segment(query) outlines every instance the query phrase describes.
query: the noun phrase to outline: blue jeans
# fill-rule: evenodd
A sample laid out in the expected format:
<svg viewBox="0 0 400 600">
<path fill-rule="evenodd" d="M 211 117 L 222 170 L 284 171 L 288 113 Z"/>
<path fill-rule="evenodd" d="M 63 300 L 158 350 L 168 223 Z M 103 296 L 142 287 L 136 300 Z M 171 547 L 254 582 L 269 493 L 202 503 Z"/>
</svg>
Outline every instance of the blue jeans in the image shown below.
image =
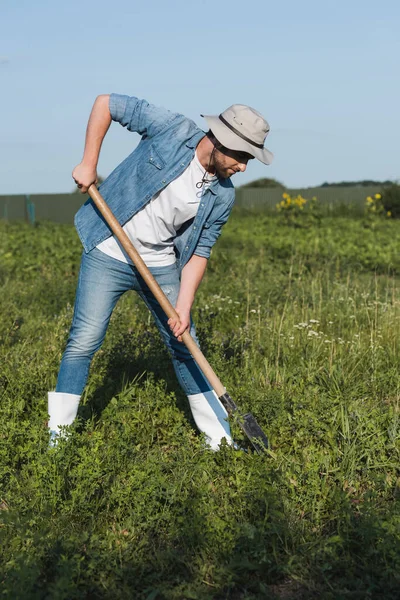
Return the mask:
<svg viewBox="0 0 400 600">
<path fill-rule="evenodd" d="M 73 320 L 66 348 L 63 355 L 57 382 L 56 392 L 60 392 L 80 395 L 85 387 L 92 358 L 103 342 L 112 312 L 118 300 L 125 291 L 136 290 L 150 310 L 165 343 L 172 357 L 173 364 L 179 383 L 187 395 L 209 391 L 211 387 L 205 378 L 183 343 L 179 342 L 171 333 L 167 323 L 168 319 L 135 267 L 115 259 L 95 248 L 88 253 L 83 253 L 82 258 L 76 295 Z M 170 266 L 149 268 L 172 305 L 176 305 L 180 284 L 178 269 L 175 264 Z M 191 323 L 190 333 L 198 344 L 193 321 Z"/>
</svg>

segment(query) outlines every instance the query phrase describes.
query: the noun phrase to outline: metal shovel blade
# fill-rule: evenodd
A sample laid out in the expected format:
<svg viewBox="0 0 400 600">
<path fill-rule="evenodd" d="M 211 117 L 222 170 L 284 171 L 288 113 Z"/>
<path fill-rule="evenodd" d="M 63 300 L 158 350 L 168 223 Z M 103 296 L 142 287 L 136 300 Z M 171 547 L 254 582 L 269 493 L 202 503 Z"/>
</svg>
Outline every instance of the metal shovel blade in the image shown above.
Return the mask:
<svg viewBox="0 0 400 600">
<path fill-rule="evenodd" d="M 232 399 L 229 394 L 225 393 L 219 397 L 219 399 L 227 411 L 229 415 L 235 414 L 238 423 L 248 438 L 257 454 L 262 455 L 268 448 L 269 443 L 267 437 L 251 413 L 241 414 L 237 414 L 238 409 L 235 403 Z"/>
<path fill-rule="evenodd" d="M 247 436 L 253 447 L 258 454 L 263 454 L 268 448 L 268 439 L 254 417 L 250 412 L 246 414 L 241 416 L 238 420 L 239 424 Z"/>
</svg>

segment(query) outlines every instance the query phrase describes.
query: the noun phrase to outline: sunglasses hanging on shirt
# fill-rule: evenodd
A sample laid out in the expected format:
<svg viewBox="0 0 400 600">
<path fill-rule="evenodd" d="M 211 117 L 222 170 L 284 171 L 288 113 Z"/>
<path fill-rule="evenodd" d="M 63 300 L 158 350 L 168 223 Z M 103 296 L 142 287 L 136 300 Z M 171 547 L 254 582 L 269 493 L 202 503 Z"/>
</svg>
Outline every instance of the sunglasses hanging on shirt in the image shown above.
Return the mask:
<svg viewBox="0 0 400 600">
<path fill-rule="evenodd" d="M 210 157 L 208 165 L 205 171 L 204 172 L 202 179 L 198 183 L 197 181 L 196 186 L 199 190 L 203 190 L 202 189 L 205 185 L 210 184 L 210 180 L 209 177 L 210 175 L 208 171 L 210 167 L 216 148 L 215 144 L 214 147 L 210 155 Z M 211 175 L 212 177 L 215 175 Z"/>
</svg>

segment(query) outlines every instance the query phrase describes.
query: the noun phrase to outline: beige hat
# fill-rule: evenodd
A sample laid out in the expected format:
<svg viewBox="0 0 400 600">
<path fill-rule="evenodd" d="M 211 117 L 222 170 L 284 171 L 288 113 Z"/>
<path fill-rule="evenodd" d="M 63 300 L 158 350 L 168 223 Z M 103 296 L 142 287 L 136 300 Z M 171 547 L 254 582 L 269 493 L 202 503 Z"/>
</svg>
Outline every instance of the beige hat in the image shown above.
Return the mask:
<svg viewBox="0 0 400 600">
<path fill-rule="evenodd" d="M 220 143 L 229 149 L 234 150 L 247 152 L 265 164 L 270 164 L 273 159 L 273 154 L 263 146 L 270 129 L 268 122 L 263 118 L 261 114 L 249 106 L 237 104 L 231 106 L 218 116 L 202 115 L 206 120 L 209 127 Z"/>
</svg>

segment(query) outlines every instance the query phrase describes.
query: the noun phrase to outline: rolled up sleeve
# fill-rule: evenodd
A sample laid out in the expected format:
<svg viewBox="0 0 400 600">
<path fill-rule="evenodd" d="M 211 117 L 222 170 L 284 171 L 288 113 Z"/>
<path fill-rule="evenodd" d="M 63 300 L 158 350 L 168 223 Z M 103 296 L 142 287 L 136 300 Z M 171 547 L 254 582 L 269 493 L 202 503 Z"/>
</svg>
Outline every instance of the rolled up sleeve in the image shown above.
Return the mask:
<svg viewBox="0 0 400 600">
<path fill-rule="evenodd" d="M 112 93 L 109 98 L 109 108 L 112 120 L 122 123 L 124 119 L 126 108 L 127 103 L 129 96 Z M 125 126 L 128 124 L 126 123 L 123 125 Z"/>
<path fill-rule="evenodd" d="M 211 222 L 207 221 L 203 228 L 196 246 L 194 252 L 195 255 L 209 259 L 211 254 L 211 250 L 221 233 L 222 228 L 227 221 L 232 209 L 234 202 L 234 196 L 232 201 L 219 212 L 218 216 Z"/>
<path fill-rule="evenodd" d="M 130 131 L 151 137 L 160 131 L 177 115 L 166 109 L 161 107 L 156 107 L 145 100 L 130 96 L 111 93 L 109 101 L 109 108 L 112 120 L 118 122 Z"/>
</svg>

